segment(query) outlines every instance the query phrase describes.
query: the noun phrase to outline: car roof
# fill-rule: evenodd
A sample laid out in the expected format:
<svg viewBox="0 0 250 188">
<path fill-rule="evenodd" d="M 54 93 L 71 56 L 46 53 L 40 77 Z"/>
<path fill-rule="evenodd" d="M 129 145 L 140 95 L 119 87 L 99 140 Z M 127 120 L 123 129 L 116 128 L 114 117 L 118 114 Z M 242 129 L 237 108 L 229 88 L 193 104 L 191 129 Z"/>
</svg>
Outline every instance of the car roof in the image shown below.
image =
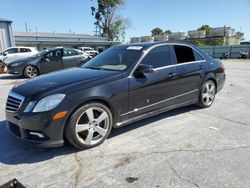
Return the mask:
<svg viewBox="0 0 250 188">
<path fill-rule="evenodd" d="M 182 45 L 186 46 L 193 47 L 193 45 L 188 43 L 178 42 L 143 42 L 139 43 L 133 43 L 120 45 L 114 46 L 118 48 L 120 47 L 121 48 L 137 47 L 141 47 L 143 51 L 144 50 L 147 50 L 148 48 L 162 44 L 171 45 Z"/>
<path fill-rule="evenodd" d="M 21 46 L 11 46 L 13 47 L 9 47 L 4 50 L 15 48 L 26 48 L 35 50 L 37 48 L 33 47 Z"/>
</svg>

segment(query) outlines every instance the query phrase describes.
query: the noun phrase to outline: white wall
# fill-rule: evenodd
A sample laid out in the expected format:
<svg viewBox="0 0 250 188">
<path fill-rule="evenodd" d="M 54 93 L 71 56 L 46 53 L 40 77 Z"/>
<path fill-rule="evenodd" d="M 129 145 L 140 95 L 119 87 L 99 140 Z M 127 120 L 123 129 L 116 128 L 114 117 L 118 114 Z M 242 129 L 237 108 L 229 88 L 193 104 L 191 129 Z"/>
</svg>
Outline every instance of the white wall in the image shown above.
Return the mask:
<svg viewBox="0 0 250 188">
<path fill-rule="evenodd" d="M 14 44 L 14 43 L 11 27 L 10 23 L 2 22 L 0 22 L 0 52 L 9 47 L 13 46 Z"/>
</svg>

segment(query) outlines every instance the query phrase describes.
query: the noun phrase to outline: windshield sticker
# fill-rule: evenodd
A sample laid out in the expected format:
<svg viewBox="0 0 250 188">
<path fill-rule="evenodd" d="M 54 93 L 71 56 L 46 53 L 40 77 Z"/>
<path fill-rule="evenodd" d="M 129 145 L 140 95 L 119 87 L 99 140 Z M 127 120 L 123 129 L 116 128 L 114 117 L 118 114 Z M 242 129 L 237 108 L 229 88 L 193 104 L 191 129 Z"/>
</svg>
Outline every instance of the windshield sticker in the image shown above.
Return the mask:
<svg viewBox="0 0 250 188">
<path fill-rule="evenodd" d="M 140 50 L 144 47 L 140 46 L 130 46 L 126 49 L 129 50 Z"/>
</svg>

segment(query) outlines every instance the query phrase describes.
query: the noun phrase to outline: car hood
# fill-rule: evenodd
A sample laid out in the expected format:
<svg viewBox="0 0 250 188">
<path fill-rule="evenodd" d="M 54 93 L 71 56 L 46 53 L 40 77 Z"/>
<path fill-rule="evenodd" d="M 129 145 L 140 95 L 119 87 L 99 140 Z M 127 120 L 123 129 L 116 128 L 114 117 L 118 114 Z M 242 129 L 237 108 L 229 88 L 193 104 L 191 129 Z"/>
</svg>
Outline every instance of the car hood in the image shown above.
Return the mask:
<svg viewBox="0 0 250 188">
<path fill-rule="evenodd" d="M 29 56 L 31 57 L 26 57 L 20 58 L 19 56 L 19 58 L 6 63 L 6 64 L 10 66 L 17 63 L 19 64 L 20 63 L 30 62 L 33 61 L 31 62 L 36 61 L 38 61 L 42 58 L 39 56 Z"/>
<path fill-rule="evenodd" d="M 103 82 L 107 79 L 113 76 L 121 74 L 117 71 L 95 70 L 79 67 L 75 67 L 77 68 L 72 68 L 65 70 L 55 72 L 40 76 L 37 77 L 24 82 L 24 83 L 15 86 L 12 91 L 17 93 L 26 97 L 32 97 L 37 95 L 41 95 L 44 93 L 52 93 L 56 90 L 58 92 L 69 93 L 73 92 L 76 88 L 79 89 L 85 87 L 88 82 L 88 87 L 95 86 L 97 80 Z"/>
</svg>

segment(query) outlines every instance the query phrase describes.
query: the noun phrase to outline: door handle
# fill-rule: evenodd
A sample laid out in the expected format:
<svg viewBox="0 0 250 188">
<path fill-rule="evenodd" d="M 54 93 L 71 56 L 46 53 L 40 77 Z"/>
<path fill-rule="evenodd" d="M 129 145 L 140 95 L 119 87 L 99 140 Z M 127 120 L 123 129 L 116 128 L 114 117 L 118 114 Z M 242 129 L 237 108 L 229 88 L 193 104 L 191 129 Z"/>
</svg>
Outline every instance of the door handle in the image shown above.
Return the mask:
<svg viewBox="0 0 250 188">
<path fill-rule="evenodd" d="M 199 65 L 199 68 L 202 69 L 203 69 L 204 65 Z"/>
<path fill-rule="evenodd" d="M 175 75 L 176 77 L 176 73 L 172 72 L 173 73 L 169 73 L 167 77 L 168 79 L 172 79 Z"/>
</svg>

